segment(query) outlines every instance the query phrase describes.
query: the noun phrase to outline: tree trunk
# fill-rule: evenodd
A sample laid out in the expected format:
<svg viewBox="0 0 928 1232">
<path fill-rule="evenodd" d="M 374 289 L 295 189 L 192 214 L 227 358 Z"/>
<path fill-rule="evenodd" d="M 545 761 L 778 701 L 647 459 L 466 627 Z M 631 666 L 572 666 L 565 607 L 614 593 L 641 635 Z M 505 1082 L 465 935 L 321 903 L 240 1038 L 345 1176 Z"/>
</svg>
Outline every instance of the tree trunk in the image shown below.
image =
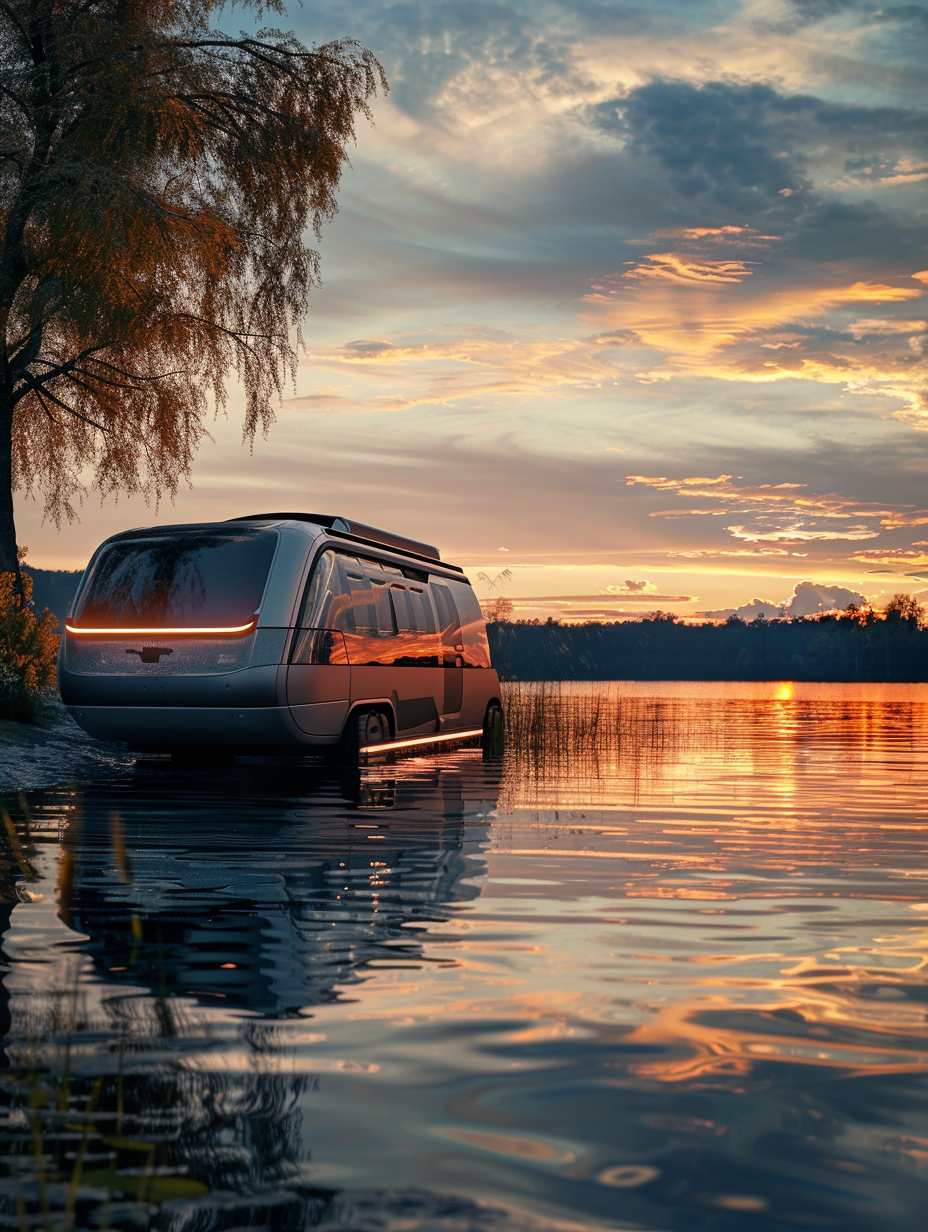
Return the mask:
<svg viewBox="0 0 928 1232">
<path fill-rule="evenodd" d="M 0 573 L 14 573 L 14 594 L 24 601 L 24 592 L 18 557 L 12 493 L 12 432 L 13 406 L 9 388 L 0 385 Z"/>
</svg>

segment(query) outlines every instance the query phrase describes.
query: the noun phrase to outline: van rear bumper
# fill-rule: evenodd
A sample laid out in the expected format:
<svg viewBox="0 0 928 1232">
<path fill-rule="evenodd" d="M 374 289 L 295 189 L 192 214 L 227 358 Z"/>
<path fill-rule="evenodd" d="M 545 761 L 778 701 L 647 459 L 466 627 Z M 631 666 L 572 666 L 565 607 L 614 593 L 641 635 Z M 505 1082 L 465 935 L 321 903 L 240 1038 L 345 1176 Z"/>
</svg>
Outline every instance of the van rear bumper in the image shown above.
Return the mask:
<svg viewBox="0 0 928 1232">
<path fill-rule="evenodd" d="M 328 722 L 315 725 L 319 734 L 308 734 L 296 725 L 287 706 L 259 707 L 119 706 L 67 705 L 68 712 L 77 724 L 90 735 L 100 740 L 158 749 L 192 745 L 263 749 L 289 749 L 295 751 L 337 743 L 341 733 L 341 723 L 336 715 L 327 715 Z"/>
<path fill-rule="evenodd" d="M 148 676 L 94 675 L 73 673 L 63 666 L 59 666 L 59 691 L 66 706 L 80 708 L 108 708 L 129 710 L 138 707 L 166 709 L 187 708 L 270 708 L 281 700 L 276 689 L 281 665 L 267 664 L 226 674 L 198 675 L 175 675 L 169 672 L 153 672 Z"/>
</svg>

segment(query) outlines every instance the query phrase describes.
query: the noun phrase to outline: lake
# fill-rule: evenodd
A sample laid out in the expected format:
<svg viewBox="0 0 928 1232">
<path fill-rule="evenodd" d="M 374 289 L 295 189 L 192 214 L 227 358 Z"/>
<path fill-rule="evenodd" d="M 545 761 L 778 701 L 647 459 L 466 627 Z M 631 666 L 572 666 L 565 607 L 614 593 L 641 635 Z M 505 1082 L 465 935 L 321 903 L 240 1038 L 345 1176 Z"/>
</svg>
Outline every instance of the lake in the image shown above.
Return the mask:
<svg viewBox="0 0 928 1232">
<path fill-rule="evenodd" d="M 823 1228 L 903 1232 L 922 1227 L 928 1187 L 928 686 L 622 683 L 510 686 L 510 741 L 498 763 L 472 749 L 370 765 L 339 777 L 310 762 L 239 761 L 234 767 L 180 769 L 116 752 L 83 769 L 81 779 L 0 797 L 0 926 L 3 930 L 0 1227 L 206 1230 L 313 1227 L 371 1232 L 498 1232 L 629 1228 L 697 1232 Z"/>
</svg>

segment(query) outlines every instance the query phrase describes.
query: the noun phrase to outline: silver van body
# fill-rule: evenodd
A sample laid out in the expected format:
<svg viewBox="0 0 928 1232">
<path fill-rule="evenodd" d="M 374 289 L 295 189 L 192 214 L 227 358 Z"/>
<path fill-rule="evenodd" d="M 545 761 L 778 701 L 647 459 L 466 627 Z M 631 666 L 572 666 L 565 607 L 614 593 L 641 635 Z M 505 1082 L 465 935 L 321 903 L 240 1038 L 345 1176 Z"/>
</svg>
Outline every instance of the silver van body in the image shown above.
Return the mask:
<svg viewBox="0 0 928 1232">
<path fill-rule="evenodd" d="M 384 719 L 381 739 L 396 741 L 448 737 L 481 729 L 490 710 L 500 705 L 499 680 L 491 666 L 484 622 L 474 593 L 460 568 L 441 561 L 435 547 L 341 518 L 327 515 L 285 513 L 248 516 L 227 521 L 132 530 L 109 538 L 99 547 L 86 568 L 64 627 L 59 662 L 60 693 L 73 719 L 92 736 L 142 749 L 168 750 L 197 745 L 256 751 L 304 751 L 338 744 L 363 714 Z"/>
</svg>

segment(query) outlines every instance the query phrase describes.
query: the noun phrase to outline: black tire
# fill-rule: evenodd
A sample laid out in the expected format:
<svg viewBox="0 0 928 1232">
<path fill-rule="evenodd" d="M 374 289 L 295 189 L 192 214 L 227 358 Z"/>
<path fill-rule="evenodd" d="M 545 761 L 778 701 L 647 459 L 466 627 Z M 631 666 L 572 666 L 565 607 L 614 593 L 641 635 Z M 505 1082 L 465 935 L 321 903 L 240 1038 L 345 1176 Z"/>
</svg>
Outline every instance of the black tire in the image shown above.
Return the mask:
<svg viewBox="0 0 928 1232">
<path fill-rule="evenodd" d="M 501 705 L 497 702 L 491 702 L 488 707 L 484 719 L 481 740 L 481 748 L 485 760 L 496 760 L 503 756 L 505 741 L 505 716 Z"/>
<path fill-rule="evenodd" d="M 363 748 L 387 742 L 391 739 L 391 731 L 388 717 L 377 709 L 360 709 L 349 716 L 339 747 L 339 759 L 343 765 L 357 765 Z"/>
</svg>

